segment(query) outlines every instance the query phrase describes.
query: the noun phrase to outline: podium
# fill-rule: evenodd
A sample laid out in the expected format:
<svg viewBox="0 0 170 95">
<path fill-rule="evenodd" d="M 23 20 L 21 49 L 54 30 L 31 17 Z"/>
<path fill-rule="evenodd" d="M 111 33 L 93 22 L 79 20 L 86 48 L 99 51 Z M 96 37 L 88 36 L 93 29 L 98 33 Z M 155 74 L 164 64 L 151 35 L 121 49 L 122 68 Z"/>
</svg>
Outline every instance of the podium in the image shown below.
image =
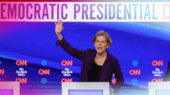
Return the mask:
<svg viewBox="0 0 170 95">
<path fill-rule="evenodd" d="M 170 82 L 149 82 L 149 95 L 170 95 Z"/>
<path fill-rule="evenodd" d="M 66 82 L 62 82 L 62 95 L 114 95 L 110 93 L 112 93 L 110 90 L 110 86 L 109 82 L 72 82 L 70 83 Z"/>
<path fill-rule="evenodd" d="M 20 95 L 20 83 L 18 82 L 11 82 L 7 81 L 9 82 L 2 81 L 4 82 L 0 82 L 0 95 Z"/>
</svg>

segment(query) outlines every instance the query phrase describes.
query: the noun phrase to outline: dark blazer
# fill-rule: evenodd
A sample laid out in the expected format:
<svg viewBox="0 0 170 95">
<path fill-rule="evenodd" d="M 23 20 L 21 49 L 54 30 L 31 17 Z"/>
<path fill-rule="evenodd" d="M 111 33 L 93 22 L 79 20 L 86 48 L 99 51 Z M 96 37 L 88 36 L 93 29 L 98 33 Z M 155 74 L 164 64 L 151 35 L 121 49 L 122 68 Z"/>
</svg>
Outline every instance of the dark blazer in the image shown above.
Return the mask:
<svg viewBox="0 0 170 95">
<path fill-rule="evenodd" d="M 169 61 L 166 73 L 163 79 L 163 81 L 170 81 L 170 61 Z"/>
<path fill-rule="evenodd" d="M 68 53 L 74 57 L 81 60 L 82 61 L 81 72 L 79 81 L 82 82 L 86 82 L 88 77 L 88 72 L 92 66 L 92 65 L 94 61 L 94 59 L 96 55 L 96 50 L 94 49 L 80 50 L 73 47 L 63 38 L 60 42 L 59 39 L 56 43 L 57 47 L 59 45 Z M 114 76 L 116 79 L 116 83 L 113 87 L 114 91 L 115 89 L 115 94 L 117 90 L 118 91 L 123 84 L 124 83 L 124 79 L 122 74 L 121 69 L 119 65 L 118 60 L 117 58 L 113 56 L 107 51 L 107 57 L 104 64 L 101 69 L 99 77 L 99 81 L 104 82 L 109 82 L 111 85 L 112 76 L 113 78 L 113 73 L 116 75 Z"/>
</svg>

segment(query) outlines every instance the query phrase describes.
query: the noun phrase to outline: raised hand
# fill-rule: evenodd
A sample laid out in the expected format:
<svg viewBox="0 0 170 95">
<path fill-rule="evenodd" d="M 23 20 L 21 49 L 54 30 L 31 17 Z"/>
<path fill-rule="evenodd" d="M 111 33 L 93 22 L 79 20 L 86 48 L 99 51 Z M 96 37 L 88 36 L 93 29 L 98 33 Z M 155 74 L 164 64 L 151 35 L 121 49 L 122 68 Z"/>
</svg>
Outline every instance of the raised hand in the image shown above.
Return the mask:
<svg viewBox="0 0 170 95">
<path fill-rule="evenodd" d="M 61 34 L 59 33 L 63 30 L 64 26 L 63 28 L 62 26 L 63 23 L 61 19 L 58 19 L 57 23 L 55 22 L 56 27 L 55 28 L 55 33 L 57 34 Z"/>
</svg>

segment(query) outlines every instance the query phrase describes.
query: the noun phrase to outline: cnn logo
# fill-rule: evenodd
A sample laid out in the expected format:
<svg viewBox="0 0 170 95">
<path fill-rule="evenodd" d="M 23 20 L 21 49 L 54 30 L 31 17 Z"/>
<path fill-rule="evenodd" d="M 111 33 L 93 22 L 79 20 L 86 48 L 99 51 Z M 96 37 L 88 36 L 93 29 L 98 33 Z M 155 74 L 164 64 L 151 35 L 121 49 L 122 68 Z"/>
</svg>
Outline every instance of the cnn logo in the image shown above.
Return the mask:
<svg viewBox="0 0 170 95">
<path fill-rule="evenodd" d="M 163 81 L 162 77 L 161 79 L 157 79 L 156 78 L 152 79 L 152 82 L 163 82 Z"/>
<path fill-rule="evenodd" d="M 4 69 L 0 69 L 0 74 L 3 75 L 4 75 Z"/>
<path fill-rule="evenodd" d="M 16 80 L 14 81 L 19 82 L 23 84 L 25 83 L 26 85 L 27 81 L 27 78 L 16 78 Z"/>
<path fill-rule="evenodd" d="M 73 61 L 71 60 L 63 60 L 61 63 L 62 66 L 73 66 Z"/>
<path fill-rule="evenodd" d="M 130 75 L 140 75 L 141 74 L 141 70 L 140 69 L 138 70 L 132 70 L 132 68 L 129 72 Z"/>
<path fill-rule="evenodd" d="M 153 60 L 152 62 L 152 66 L 163 66 L 163 60 L 157 61 L 158 60 Z"/>
<path fill-rule="evenodd" d="M 71 78 L 63 78 L 62 77 L 61 82 L 72 82 L 74 80 Z"/>
<path fill-rule="evenodd" d="M 27 60 L 17 60 L 16 63 L 17 66 L 27 66 Z"/>
<path fill-rule="evenodd" d="M 50 73 L 50 69 L 41 69 L 38 71 L 39 75 L 49 75 Z"/>
</svg>

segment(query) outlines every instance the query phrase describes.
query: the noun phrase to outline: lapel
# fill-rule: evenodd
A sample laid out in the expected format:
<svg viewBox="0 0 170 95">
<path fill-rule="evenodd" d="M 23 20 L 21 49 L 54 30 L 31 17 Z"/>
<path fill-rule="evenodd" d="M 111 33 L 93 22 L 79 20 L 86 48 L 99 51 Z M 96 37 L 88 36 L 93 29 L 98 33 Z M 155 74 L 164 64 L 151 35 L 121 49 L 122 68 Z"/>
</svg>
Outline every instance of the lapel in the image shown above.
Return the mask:
<svg viewBox="0 0 170 95">
<path fill-rule="evenodd" d="M 109 52 L 108 52 L 106 48 L 107 53 L 107 57 L 105 61 L 103 66 L 102 67 L 101 72 L 106 68 L 107 64 L 111 64 L 109 62 L 110 59 L 111 61 L 111 56 Z"/>
<path fill-rule="evenodd" d="M 90 56 L 89 65 L 89 70 L 91 68 L 94 61 L 94 57 L 95 58 L 97 52 L 95 51 L 97 50 L 94 50 L 90 52 Z"/>
<path fill-rule="evenodd" d="M 90 69 L 94 61 L 95 57 L 97 53 L 96 50 L 92 50 L 94 51 L 91 51 L 90 55 L 90 59 L 89 62 L 90 60 L 89 65 Z M 105 70 L 103 69 L 106 68 L 106 64 L 109 64 L 109 60 L 111 59 L 111 55 L 110 54 L 107 50 L 106 48 L 107 56 L 103 66 L 102 67 L 101 71 Z"/>
</svg>

